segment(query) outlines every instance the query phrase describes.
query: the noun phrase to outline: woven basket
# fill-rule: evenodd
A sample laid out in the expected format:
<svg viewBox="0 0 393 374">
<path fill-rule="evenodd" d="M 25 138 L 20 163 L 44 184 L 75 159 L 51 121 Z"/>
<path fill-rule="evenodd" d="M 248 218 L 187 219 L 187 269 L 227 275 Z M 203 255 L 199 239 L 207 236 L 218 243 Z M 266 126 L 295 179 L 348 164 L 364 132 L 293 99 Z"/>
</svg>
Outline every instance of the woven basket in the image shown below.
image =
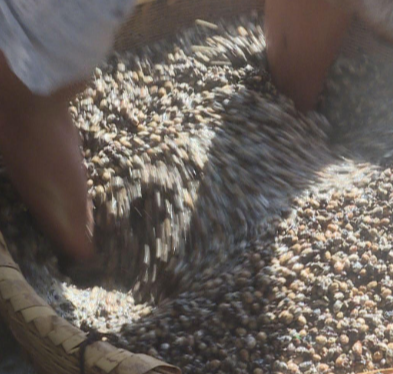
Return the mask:
<svg viewBox="0 0 393 374">
<path fill-rule="evenodd" d="M 141 374 L 146 373 L 179 374 L 180 370 L 143 354 L 133 354 L 127 351 L 116 348 L 106 342 L 100 341 L 93 342 L 85 347 L 83 368 L 81 371 L 81 358 L 82 348 L 88 338 L 86 333 L 73 326 L 57 315 L 54 311 L 43 299 L 38 296 L 30 285 L 25 280 L 18 266 L 12 259 L 2 235 L 0 233 L 0 313 L 10 328 L 14 336 L 31 359 L 34 365 L 40 373 L 78 374 L 85 369 L 85 373 L 104 374 Z"/>
<path fill-rule="evenodd" d="M 29 356 L 40 373 L 47 374 L 60 373 L 58 374 L 81 373 L 80 361 L 81 353 L 84 352 L 85 373 L 103 374 L 145 374 L 149 373 L 174 374 L 181 373 L 179 369 L 142 354 L 134 354 L 114 347 L 106 342 L 100 341 L 90 344 L 84 349 L 85 344 L 88 338 L 86 334 L 59 317 L 47 303 L 36 294 L 32 287 L 28 285 L 16 263 L 12 260 L 3 237 L 0 232 L 0 313 L 10 328 L 14 336 Z M 198 19 L 205 21 L 213 21 L 218 18 L 235 16 L 253 10 L 262 11 L 264 0 L 138 0 L 138 5 L 130 18 L 119 31 L 116 39 L 115 50 L 122 51 L 133 49 L 172 35 L 185 27 L 190 26 Z M 344 50 L 350 54 L 356 54 L 359 46 L 354 40 L 361 40 L 363 49 L 369 50 L 371 54 L 375 54 L 393 61 L 393 49 L 376 44 L 362 24 L 356 24 L 346 41 Z M 366 373 L 369 374 L 393 374 L 393 368 Z"/>
</svg>

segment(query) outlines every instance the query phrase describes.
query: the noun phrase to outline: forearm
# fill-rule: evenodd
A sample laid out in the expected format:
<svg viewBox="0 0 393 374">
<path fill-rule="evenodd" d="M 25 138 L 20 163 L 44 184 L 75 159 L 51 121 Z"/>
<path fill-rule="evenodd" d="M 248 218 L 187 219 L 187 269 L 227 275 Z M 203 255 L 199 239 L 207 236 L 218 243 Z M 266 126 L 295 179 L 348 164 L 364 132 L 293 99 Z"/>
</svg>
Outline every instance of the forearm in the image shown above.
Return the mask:
<svg viewBox="0 0 393 374">
<path fill-rule="evenodd" d="M 326 75 L 340 48 L 342 39 L 349 25 L 351 15 L 343 9 L 334 6 L 327 2 L 319 0 L 266 0 L 265 9 L 265 30 L 267 45 L 268 63 L 274 82 L 280 90 L 294 100 L 296 106 L 301 110 L 306 111 L 315 107 L 319 93 L 321 92 Z"/>
<path fill-rule="evenodd" d="M 75 88 L 67 88 L 51 96 L 40 96 L 32 94 L 11 71 L 0 52 L 0 118 L 0 149 L 7 167 L 8 175 L 32 213 L 45 231 L 66 253 L 75 258 L 87 258 L 93 254 L 92 234 L 93 230 L 93 220 L 91 208 L 88 202 L 86 172 L 83 167 L 79 136 L 77 130 L 73 124 L 68 112 L 68 100 Z"/>
</svg>

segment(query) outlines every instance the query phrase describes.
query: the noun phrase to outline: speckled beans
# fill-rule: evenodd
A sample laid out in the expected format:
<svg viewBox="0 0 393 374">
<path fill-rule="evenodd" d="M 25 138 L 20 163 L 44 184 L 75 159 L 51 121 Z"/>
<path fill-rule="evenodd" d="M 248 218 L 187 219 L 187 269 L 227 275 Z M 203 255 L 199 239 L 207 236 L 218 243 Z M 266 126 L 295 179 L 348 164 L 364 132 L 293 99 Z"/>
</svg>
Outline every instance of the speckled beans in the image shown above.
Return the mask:
<svg viewBox="0 0 393 374">
<path fill-rule="evenodd" d="M 92 326 L 100 330 L 114 332 L 115 345 L 151 355 L 181 367 L 185 374 L 356 373 L 393 364 L 393 307 L 392 288 L 393 264 L 391 226 L 392 172 L 388 166 L 383 169 L 349 160 L 355 156 L 374 162 L 382 157 L 388 164 L 391 141 L 389 122 L 389 100 L 385 101 L 377 117 L 370 110 L 377 107 L 364 92 L 383 83 L 387 99 L 389 82 L 386 78 L 371 78 L 372 85 L 364 80 L 366 76 L 378 77 L 379 71 L 369 62 L 354 63 L 342 58 L 335 66 L 328 81 L 322 114 L 302 115 L 295 110 L 291 101 L 279 95 L 270 81 L 265 59 L 265 44 L 260 17 L 251 15 L 229 23 L 208 24 L 201 22 L 173 39 L 130 52 L 113 56 L 95 72 L 89 86 L 69 107 L 82 138 L 84 155 L 89 175 L 89 191 L 95 206 L 97 260 L 89 269 L 74 268 L 71 280 L 105 286 L 83 289 L 60 283 L 56 262 L 47 255 L 49 245 L 33 228 L 22 206 L 1 201 L 0 222 L 13 252 L 19 255 L 24 272 L 30 281 L 61 314 L 78 326 Z M 26 227 L 21 236 L 16 227 Z M 359 91 L 350 90 L 352 82 Z"/>
</svg>

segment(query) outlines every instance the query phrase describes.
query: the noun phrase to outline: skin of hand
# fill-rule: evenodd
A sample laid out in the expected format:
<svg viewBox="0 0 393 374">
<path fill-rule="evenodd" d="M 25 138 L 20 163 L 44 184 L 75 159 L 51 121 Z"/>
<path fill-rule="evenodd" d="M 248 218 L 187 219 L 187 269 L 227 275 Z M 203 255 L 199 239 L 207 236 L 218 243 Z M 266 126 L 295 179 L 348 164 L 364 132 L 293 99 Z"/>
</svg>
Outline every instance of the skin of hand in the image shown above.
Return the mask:
<svg viewBox="0 0 393 374">
<path fill-rule="evenodd" d="M 279 90 L 291 98 L 299 110 L 304 111 L 314 109 L 323 86 L 328 71 L 338 53 L 343 39 L 351 21 L 352 15 L 343 8 L 335 6 L 325 0 L 265 0 L 265 32 L 267 47 L 268 62 L 273 81 Z"/>
<path fill-rule="evenodd" d="M 93 254 L 93 232 L 94 226 L 91 203 L 88 199 L 86 170 L 84 169 L 80 146 L 80 140 L 76 129 L 68 112 L 68 101 L 80 90 L 81 86 L 68 87 L 47 97 L 35 95 L 15 76 L 9 67 L 4 56 L 0 51 L 0 148 L 10 178 L 24 201 L 43 230 L 59 247 L 66 256 L 82 261 L 90 258 Z"/>
</svg>

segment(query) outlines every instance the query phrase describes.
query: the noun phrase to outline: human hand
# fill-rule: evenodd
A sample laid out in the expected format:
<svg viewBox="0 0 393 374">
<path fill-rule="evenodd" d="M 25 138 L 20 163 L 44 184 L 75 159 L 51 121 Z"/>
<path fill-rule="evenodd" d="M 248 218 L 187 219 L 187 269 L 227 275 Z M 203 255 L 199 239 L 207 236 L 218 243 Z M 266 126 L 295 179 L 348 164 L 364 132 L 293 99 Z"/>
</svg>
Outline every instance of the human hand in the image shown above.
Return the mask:
<svg viewBox="0 0 393 374">
<path fill-rule="evenodd" d="M 8 174 L 26 204 L 46 234 L 56 242 L 63 253 L 77 260 L 85 260 L 93 256 L 93 232 L 94 226 L 91 203 L 88 199 L 86 174 L 80 149 L 80 140 L 76 129 L 68 113 L 68 101 L 76 89 L 66 89 L 46 97 L 32 94 L 10 70 L 4 57 L 0 54 L 0 129 L 0 147 L 6 166 Z"/>
<path fill-rule="evenodd" d="M 326 75 L 340 48 L 342 40 L 348 28 L 352 15 L 341 7 L 337 7 L 324 0 L 266 0 L 265 7 L 265 27 L 268 61 L 273 80 L 279 89 L 293 100 L 298 109 L 306 111 L 314 108 L 323 86 Z"/>
</svg>

